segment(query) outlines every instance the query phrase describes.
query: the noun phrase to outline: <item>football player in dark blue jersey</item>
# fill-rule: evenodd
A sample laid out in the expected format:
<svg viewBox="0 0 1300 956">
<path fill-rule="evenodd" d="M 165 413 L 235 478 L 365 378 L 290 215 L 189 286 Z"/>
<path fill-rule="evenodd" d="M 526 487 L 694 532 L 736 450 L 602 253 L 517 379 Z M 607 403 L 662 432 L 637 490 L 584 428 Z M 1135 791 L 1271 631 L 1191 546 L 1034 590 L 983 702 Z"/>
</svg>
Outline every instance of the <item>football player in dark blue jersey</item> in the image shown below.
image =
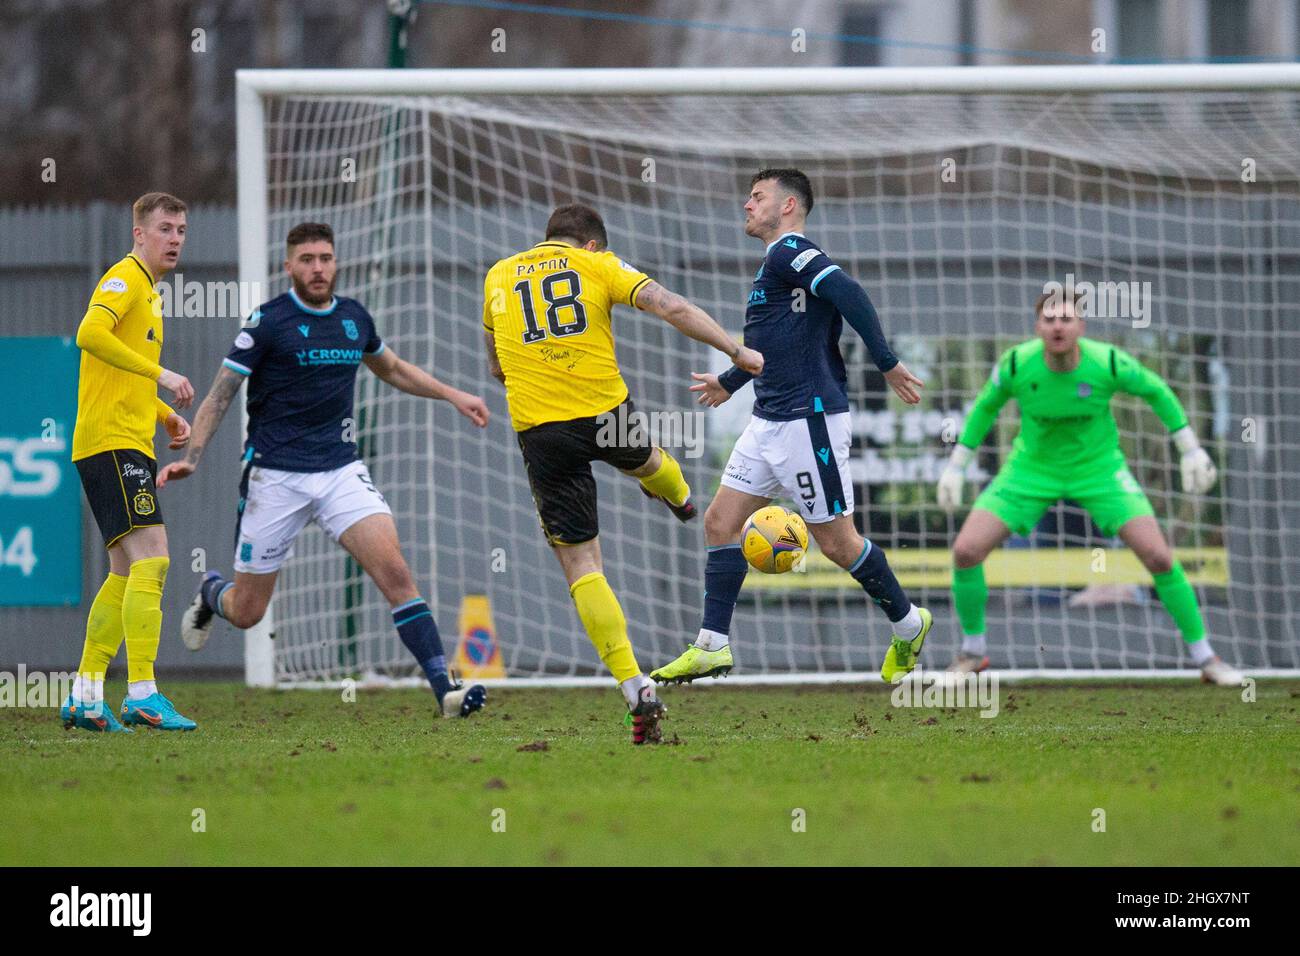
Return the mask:
<svg viewBox="0 0 1300 956">
<path fill-rule="evenodd" d="M 191 650 L 199 650 L 207 640 L 215 615 L 244 630 L 256 624 L 266 613 L 281 566 L 291 556 L 295 539 L 314 520 L 357 560 L 390 603 L 395 629 L 424 671 L 445 716 L 466 716 L 484 706 L 486 689 L 452 684 L 433 613 L 419 592 L 402 552 L 390 508 L 373 483 L 352 437 L 353 401 L 358 366 L 363 363 L 384 382 L 415 396 L 445 400 L 478 427 L 486 426 L 489 414 L 483 399 L 446 385 L 397 356 L 382 342 L 371 316 L 358 301 L 333 295 L 337 269 L 332 230 L 323 223 L 302 223 L 288 232 L 286 266 L 292 289 L 258 308 L 241 329 L 196 417 L 187 456 L 160 471 L 157 486 L 190 476 L 245 378 L 249 379 L 248 422 L 233 581 L 210 571 L 182 622 L 182 639 Z"/>
<path fill-rule="evenodd" d="M 909 602 L 879 547 L 859 535 L 852 520 L 854 500 L 848 465 L 851 432 L 846 369 L 837 344 L 845 320 L 864 340 L 871 357 L 897 395 L 907 404 L 919 403 L 921 382 L 892 354 L 867 293 L 804 233 L 805 220 L 813 205 L 812 185 L 798 169 L 764 169 L 753 176 L 745 210 L 745 233 L 765 243 L 766 251 L 747 300 L 744 343 L 764 355 L 766 364 L 757 379 L 735 366 L 720 375 L 694 373 L 699 403 L 717 407 L 753 377 L 755 392 L 753 417 L 736 444 L 705 518 L 707 555 L 703 622 L 695 643 L 674 661 L 650 674 L 655 680 L 680 682 L 726 673 L 733 665 L 729 634 L 732 614 L 748 567 L 740 546 L 742 526 L 751 514 L 780 496 L 792 500 L 825 556 L 850 572 L 892 622 L 893 636 L 881 674 L 890 683 L 911 671 L 932 624 L 931 614 Z"/>
</svg>

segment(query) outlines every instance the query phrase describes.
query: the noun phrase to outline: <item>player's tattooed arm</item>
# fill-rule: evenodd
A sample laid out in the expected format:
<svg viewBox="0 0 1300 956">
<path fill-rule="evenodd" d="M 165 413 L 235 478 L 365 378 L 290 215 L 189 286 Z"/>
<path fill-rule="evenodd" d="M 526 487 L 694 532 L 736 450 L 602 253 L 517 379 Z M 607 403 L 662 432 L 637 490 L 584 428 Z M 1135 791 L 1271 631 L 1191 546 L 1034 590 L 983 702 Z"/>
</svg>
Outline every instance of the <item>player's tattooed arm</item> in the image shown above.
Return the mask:
<svg viewBox="0 0 1300 956">
<path fill-rule="evenodd" d="M 505 385 L 505 375 L 499 360 L 495 342 L 495 336 L 493 332 L 485 331 L 484 336 L 489 372 L 492 377 Z"/>
<path fill-rule="evenodd" d="M 196 465 L 211 437 L 219 427 L 233 400 L 244 382 L 244 376 L 224 366 L 219 369 L 216 377 L 195 418 L 186 461 Z"/>
<path fill-rule="evenodd" d="M 211 388 L 200 407 L 190 430 L 186 455 L 183 460 L 170 463 L 159 471 L 156 482 L 157 487 L 162 488 L 171 480 L 187 478 L 194 472 L 208 443 L 219 427 L 235 396 L 244 383 L 244 376 L 231 370 L 223 365 L 219 370 Z"/>
<path fill-rule="evenodd" d="M 738 343 L 707 313 L 682 296 L 667 290 L 655 281 L 649 281 L 638 293 L 635 304 L 638 308 L 659 316 L 687 336 L 716 348 L 732 360 L 736 366 L 756 375 L 762 371 L 763 358 L 759 353 Z"/>
</svg>

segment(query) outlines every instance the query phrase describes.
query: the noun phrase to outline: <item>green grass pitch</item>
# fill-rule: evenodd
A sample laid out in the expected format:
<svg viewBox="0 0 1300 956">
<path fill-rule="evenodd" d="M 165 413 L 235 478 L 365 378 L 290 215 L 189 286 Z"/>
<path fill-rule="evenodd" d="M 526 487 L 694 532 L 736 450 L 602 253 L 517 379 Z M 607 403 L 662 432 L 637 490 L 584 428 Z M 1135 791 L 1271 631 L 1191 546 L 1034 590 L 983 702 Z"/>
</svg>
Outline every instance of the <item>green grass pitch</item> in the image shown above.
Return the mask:
<svg viewBox="0 0 1300 956">
<path fill-rule="evenodd" d="M 631 747 L 616 690 L 493 689 L 489 710 L 467 721 L 433 720 L 430 695 L 416 690 L 363 692 L 350 704 L 337 692 L 274 692 L 227 684 L 167 684 L 163 690 L 201 727 L 189 735 L 148 732 L 109 737 L 64 731 L 54 710 L 8 710 L 0 746 L 0 862 L 7 865 L 448 864 L 772 864 L 1283 865 L 1300 858 L 1300 681 L 1259 681 L 1255 702 L 1242 702 L 1240 691 L 1167 681 L 1096 684 L 1001 685 L 1001 713 L 988 720 L 972 709 L 895 709 L 884 686 L 778 687 L 708 685 L 667 688 L 666 746 Z"/>
</svg>

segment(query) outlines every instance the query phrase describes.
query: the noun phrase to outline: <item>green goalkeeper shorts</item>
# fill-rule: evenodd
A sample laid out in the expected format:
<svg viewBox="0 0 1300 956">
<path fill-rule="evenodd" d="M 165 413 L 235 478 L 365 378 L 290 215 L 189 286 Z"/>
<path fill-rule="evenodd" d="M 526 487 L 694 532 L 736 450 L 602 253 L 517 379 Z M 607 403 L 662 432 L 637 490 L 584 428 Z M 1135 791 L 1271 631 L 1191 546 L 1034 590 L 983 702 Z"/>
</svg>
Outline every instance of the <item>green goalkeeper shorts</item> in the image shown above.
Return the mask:
<svg viewBox="0 0 1300 956">
<path fill-rule="evenodd" d="M 1070 499 L 1086 510 L 1104 535 L 1112 536 L 1131 518 L 1155 515 L 1152 506 L 1125 463 L 1121 461 L 1116 467 L 1064 476 L 1008 463 L 978 497 L 972 507 L 992 513 L 1017 534 L 1027 535 L 1051 506 L 1061 499 Z"/>
</svg>

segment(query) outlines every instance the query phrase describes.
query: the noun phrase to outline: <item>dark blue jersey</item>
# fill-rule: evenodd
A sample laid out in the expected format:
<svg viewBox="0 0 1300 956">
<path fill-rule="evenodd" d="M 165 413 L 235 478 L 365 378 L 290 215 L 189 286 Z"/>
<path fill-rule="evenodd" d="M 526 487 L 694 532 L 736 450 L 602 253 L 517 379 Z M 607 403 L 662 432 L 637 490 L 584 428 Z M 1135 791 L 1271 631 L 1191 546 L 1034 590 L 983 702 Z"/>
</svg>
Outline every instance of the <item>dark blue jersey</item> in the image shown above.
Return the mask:
<svg viewBox="0 0 1300 956">
<path fill-rule="evenodd" d="M 764 354 L 764 373 L 755 382 L 754 416 L 777 421 L 794 420 L 821 412 L 832 413 L 848 411 L 846 369 L 837 343 L 845 319 L 863 339 L 876 366 L 885 373 L 899 363 L 883 334 L 878 317 L 864 289 L 800 233 L 786 233 L 768 246 L 766 258 L 755 278 L 746 309 L 745 344 Z M 754 377 L 734 366 L 719 376 L 719 384 L 732 393 Z"/>
<path fill-rule="evenodd" d="M 748 300 L 744 330 L 745 345 L 762 353 L 765 363 L 763 372 L 755 381 L 754 416 L 768 420 L 787 421 L 807 417 L 817 411 L 832 413 L 849 411 L 846 368 L 837 344 L 843 324 L 837 307 L 816 295 L 818 284 L 840 267 L 801 234 L 791 233 L 779 237 L 768 247 L 766 257 L 755 278 Z"/>
<path fill-rule="evenodd" d="M 223 365 L 249 378 L 247 406 L 249 419 L 245 453 L 258 466 L 296 472 L 331 471 L 357 459 L 353 410 L 356 374 L 363 355 L 378 355 L 385 349 L 369 313 L 357 300 L 338 297 L 327 309 L 313 309 L 302 303 L 292 290 L 260 306 L 245 323 Z"/>
</svg>

